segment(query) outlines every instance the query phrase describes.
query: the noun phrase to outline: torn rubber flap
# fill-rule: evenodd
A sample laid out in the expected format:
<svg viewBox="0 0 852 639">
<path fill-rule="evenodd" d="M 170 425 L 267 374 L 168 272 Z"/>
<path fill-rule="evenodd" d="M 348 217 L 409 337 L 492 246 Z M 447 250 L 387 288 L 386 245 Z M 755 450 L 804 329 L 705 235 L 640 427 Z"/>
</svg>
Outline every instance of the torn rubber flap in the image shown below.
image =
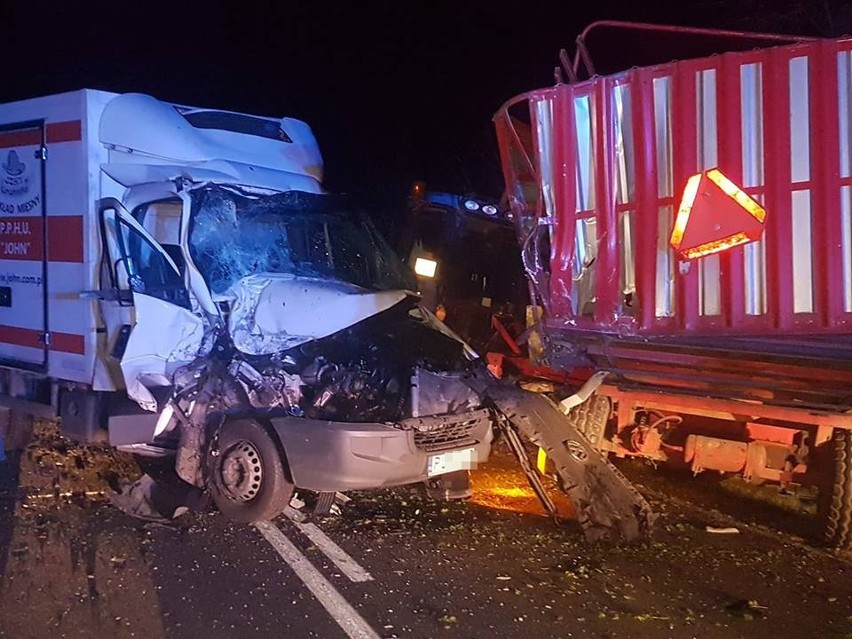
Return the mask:
<svg viewBox="0 0 852 639">
<path fill-rule="evenodd" d="M 526 391 L 505 383 L 486 383 L 480 391 L 523 437 L 543 449 L 554 463 L 561 485 L 574 505 L 579 522 L 588 540 L 612 539 L 639 540 L 649 536 L 655 516 L 646 500 L 615 467 L 606 460 L 570 422 L 554 403 L 544 396 Z"/>
</svg>

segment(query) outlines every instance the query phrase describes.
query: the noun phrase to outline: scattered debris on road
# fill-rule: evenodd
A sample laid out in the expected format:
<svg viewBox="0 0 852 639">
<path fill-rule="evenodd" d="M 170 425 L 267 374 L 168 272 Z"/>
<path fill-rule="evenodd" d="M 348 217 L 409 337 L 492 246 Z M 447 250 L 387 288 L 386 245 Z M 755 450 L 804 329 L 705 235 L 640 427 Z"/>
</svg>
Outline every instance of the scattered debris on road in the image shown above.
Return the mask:
<svg viewBox="0 0 852 639">
<path fill-rule="evenodd" d="M 714 534 L 737 534 L 740 532 L 738 528 L 734 527 L 722 527 L 706 526 L 705 528 L 706 532 Z"/>
</svg>

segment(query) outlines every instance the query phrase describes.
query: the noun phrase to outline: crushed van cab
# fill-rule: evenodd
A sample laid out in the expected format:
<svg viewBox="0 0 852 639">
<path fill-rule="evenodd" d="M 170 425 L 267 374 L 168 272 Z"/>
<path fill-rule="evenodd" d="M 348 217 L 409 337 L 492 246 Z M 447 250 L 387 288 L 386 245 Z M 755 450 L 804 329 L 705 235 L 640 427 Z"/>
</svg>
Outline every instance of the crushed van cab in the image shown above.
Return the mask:
<svg viewBox="0 0 852 639">
<path fill-rule="evenodd" d="M 130 287 L 135 300 L 148 295 L 158 310 L 136 324 L 121 361 L 130 396 L 160 415 L 154 431 L 141 446 L 176 450 L 178 475 L 191 484 L 209 486 L 219 508 L 235 518 L 253 520 L 272 516 L 288 502 L 293 486 L 323 492 L 406 484 L 469 468 L 488 457 L 493 425 L 481 399 L 462 381 L 475 357 L 468 347 L 422 308 L 411 291 L 410 277 L 367 219 L 354 214 L 340 197 L 294 191 L 270 195 L 252 195 L 237 187 L 206 184 L 187 191 L 187 251 L 173 267 L 164 260 L 156 268 L 140 254 L 121 255 L 132 267 Z M 187 353 L 163 368 L 161 380 L 170 389 L 163 407 L 146 384 L 162 373 L 145 364 L 157 360 L 148 333 L 192 346 L 183 350 L 174 344 L 171 353 Z M 181 272 L 190 259 L 200 276 L 193 291 L 182 287 Z M 176 298 L 186 300 L 188 307 L 174 314 L 168 338 L 160 325 Z M 268 472 L 281 448 L 287 461 L 281 472 Z M 163 272 L 168 272 L 176 284 L 167 287 Z M 151 332 L 141 325 L 150 320 Z"/>
</svg>

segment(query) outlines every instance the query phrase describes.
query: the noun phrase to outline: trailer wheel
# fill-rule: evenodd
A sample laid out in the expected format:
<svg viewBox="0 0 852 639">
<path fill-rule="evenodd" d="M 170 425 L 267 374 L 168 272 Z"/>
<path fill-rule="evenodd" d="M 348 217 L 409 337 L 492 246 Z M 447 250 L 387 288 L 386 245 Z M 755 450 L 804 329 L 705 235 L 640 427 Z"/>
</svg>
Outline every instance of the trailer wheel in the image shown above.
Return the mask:
<svg viewBox="0 0 852 639">
<path fill-rule="evenodd" d="M 208 488 L 217 507 L 229 519 L 245 522 L 267 521 L 279 515 L 289 503 L 294 490 L 293 484 L 289 481 L 283 456 L 276 442 L 262 425 L 254 421 L 242 419 L 225 423 L 220 429 L 217 448 L 208 452 Z"/>
<path fill-rule="evenodd" d="M 583 434 L 596 449 L 600 449 L 604 441 L 606 428 L 611 412 L 610 398 L 594 393 L 586 401 L 572 409 L 567 416 L 572 425 Z"/>
<path fill-rule="evenodd" d="M 820 491 L 820 500 L 821 512 L 825 528 L 824 540 L 829 546 L 847 550 L 852 549 L 852 430 L 835 429 L 832 438 L 833 470 L 825 488 Z"/>
</svg>

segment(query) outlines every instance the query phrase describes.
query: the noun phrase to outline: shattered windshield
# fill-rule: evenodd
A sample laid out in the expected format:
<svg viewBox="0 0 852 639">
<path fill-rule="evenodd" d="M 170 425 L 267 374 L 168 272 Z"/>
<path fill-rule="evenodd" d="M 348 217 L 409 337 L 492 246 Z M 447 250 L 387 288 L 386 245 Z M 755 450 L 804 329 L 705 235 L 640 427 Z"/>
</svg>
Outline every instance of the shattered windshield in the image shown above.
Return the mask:
<svg viewBox="0 0 852 639">
<path fill-rule="evenodd" d="M 213 293 L 222 294 L 245 276 L 262 273 L 273 273 L 346 282 L 368 290 L 414 289 L 413 277 L 366 217 L 353 212 L 345 199 L 338 196 L 293 191 L 267 196 L 256 196 L 219 186 L 207 186 L 193 192 L 189 239 L 191 257 Z"/>
</svg>

